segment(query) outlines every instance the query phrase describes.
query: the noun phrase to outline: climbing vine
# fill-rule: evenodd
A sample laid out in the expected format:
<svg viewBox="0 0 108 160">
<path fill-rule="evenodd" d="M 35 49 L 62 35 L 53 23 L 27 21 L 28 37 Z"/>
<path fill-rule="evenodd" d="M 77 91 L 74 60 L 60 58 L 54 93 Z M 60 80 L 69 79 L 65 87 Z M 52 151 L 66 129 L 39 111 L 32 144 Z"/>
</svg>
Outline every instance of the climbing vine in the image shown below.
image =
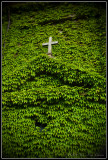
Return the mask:
<svg viewBox="0 0 108 160">
<path fill-rule="evenodd" d="M 87 2 L 83 3 L 74 3 L 64 2 L 60 3 L 26 2 L 26 3 L 10 5 L 10 20 L 11 22 L 8 31 L 6 29 L 8 25 L 7 12 L 9 6 L 3 6 L 2 35 L 2 42 L 5 42 L 5 47 L 2 46 L 2 154 L 3 158 L 84 158 L 100 158 L 106 156 L 104 151 L 106 146 L 106 27 L 106 16 L 104 4 Z M 50 36 L 52 36 L 54 41 L 58 41 L 58 45 L 52 45 L 52 55 L 56 58 L 49 58 L 47 54 L 48 50 L 47 46 L 42 47 L 42 43 L 47 42 Z"/>
</svg>

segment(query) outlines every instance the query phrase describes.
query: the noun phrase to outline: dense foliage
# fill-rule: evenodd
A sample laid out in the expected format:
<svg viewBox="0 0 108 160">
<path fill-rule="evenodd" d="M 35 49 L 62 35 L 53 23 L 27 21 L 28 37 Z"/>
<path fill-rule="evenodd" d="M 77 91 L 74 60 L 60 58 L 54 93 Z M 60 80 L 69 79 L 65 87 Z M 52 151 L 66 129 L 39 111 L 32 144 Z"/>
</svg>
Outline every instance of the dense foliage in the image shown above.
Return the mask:
<svg viewBox="0 0 108 160">
<path fill-rule="evenodd" d="M 3 158 L 77 158 L 100 157 L 106 156 L 102 149 L 105 150 L 106 138 L 106 27 L 106 14 L 105 7 L 99 3 L 69 3 L 64 2 L 60 3 L 29 3 L 16 4 L 3 7 L 2 26 L 2 148 Z M 58 44 L 52 46 L 52 53 L 55 58 L 49 58 L 47 54 L 48 50 L 48 46 L 42 46 L 42 43 L 47 43 L 50 36 L 52 36 L 53 41 L 58 41 Z M 10 26 L 7 33 L 8 19 L 8 10 L 10 7 Z"/>
</svg>

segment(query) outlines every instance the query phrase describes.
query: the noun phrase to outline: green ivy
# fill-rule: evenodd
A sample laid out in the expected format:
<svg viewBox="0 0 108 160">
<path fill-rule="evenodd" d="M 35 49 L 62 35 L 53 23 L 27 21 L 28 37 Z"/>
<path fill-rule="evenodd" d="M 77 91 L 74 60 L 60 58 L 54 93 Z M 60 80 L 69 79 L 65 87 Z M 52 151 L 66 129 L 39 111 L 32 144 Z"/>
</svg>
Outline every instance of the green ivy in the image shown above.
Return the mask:
<svg viewBox="0 0 108 160">
<path fill-rule="evenodd" d="M 72 3 L 66 2 L 60 3 L 44 2 L 23 2 L 25 3 L 14 5 L 16 4 L 10 5 L 10 18 L 11 24 L 7 33 L 8 18 L 8 6 L 3 6 L 2 29 L 2 154 L 3 158 L 96 158 L 100 155 L 105 158 L 106 154 L 101 150 L 106 147 L 106 66 L 106 13 L 103 3 L 96 2 Z M 47 54 L 48 50 L 48 46 L 42 46 L 42 43 L 47 42 L 51 35 L 54 41 L 58 41 L 58 44 L 52 46 L 52 53 L 55 58 L 49 58 Z"/>
</svg>

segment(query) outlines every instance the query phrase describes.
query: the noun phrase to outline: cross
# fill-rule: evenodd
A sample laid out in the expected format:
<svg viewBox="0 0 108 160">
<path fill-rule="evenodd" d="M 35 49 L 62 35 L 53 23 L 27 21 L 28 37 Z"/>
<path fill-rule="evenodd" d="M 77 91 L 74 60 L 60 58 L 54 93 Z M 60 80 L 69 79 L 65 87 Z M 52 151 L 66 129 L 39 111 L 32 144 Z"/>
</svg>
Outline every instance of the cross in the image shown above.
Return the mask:
<svg viewBox="0 0 108 160">
<path fill-rule="evenodd" d="M 51 52 L 52 46 L 51 48 L 51 44 L 57 44 L 58 42 L 59 41 L 52 42 L 52 37 L 49 37 L 49 43 L 44 43 L 41 45 L 45 46 L 43 45 L 48 45 L 48 53 L 46 54 L 53 54 Z"/>
</svg>

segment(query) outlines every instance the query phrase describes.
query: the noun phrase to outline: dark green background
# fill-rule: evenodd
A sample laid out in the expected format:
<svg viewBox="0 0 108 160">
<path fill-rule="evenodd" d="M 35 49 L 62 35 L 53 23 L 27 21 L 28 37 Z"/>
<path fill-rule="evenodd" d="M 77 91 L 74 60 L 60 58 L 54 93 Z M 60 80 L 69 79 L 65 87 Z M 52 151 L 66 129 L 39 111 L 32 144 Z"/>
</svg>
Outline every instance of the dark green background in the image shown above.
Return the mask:
<svg viewBox="0 0 108 160">
<path fill-rule="evenodd" d="M 89 158 L 106 157 L 105 148 L 106 150 L 106 3 L 93 2 L 73 3 L 66 2 L 56 3 L 41 2 L 23 3 L 3 3 L 2 4 L 2 157 L 5 158 Z M 52 36 L 53 41 L 58 41 L 58 44 L 52 46 L 52 54 L 55 58 L 49 58 L 47 54 L 48 50 L 48 46 L 42 46 L 42 43 L 47 43 L 50 36 Z M 10 19 L 10 25 L 8 31 L 6 30 Z"/>
</svg>

